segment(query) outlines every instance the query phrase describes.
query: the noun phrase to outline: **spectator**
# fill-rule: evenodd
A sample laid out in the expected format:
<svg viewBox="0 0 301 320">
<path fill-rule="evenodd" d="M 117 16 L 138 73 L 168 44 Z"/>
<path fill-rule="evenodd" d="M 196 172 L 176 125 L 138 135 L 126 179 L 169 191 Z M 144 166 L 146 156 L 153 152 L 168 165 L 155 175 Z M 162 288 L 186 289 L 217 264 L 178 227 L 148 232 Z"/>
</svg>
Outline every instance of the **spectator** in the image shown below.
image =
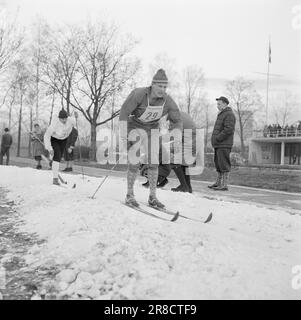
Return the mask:
<svg viewBox="0 0 301 320">
<path fill-rule="evenodd" d="M 10 148 L 12 144 L 13 140 L 8 128 L 5 128 L 4 131 L 1 142 L 0 159 L 0 165 L 4 164 L 3 163 L 3 158 L 5 154 L 6 156 L 6 165 L 10 164 L 9 163 L 9 161 L 10 153 L 9 155 Z"/>
<path fill-rule="evenodd" d="M 33 156 L 36 161 L 37 161 L 37 165 L 36 168 L 38 169 L 42 169 L 41 161 L 42 159 L 42 155 L 45 155 L 46 151 L 43 143 L 44 135 L 39 125 L 40 124 L 36 124 L 35 123 L 33 132 L 29 133 L 31 134 L 32 147 L 33 151 Z"/>
<path fill-rule="evenodd" d="M 230 155 L 231 149 L 233 145 L 233 139 L 234 135 L 236 118 L 231 108 L 228 106 L 229 102 L 226 97 L 221 96 L 221 97 L 217 99 L 217 107 L 219 111 L 214 127 L 211 139 L 212 145 L 214 149 L 214 160 L 217 173 L 217 177 L 216 182 L 208 187 L 214 190 L 227 191 L 229 187 L 227 186 L 229 175 L 231 168 Z"/>
</svg>

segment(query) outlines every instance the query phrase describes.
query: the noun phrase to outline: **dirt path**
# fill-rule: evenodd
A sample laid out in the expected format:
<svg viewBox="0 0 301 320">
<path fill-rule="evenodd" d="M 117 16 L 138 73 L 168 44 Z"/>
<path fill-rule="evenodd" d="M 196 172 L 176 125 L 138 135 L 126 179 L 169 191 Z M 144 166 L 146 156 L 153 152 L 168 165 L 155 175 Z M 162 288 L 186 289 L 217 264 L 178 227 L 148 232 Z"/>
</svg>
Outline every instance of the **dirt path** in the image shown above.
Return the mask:
<svg viewBox="0 0 301 320">
<path fill-rule="evenodd" d="M 0 267 L 2 271 L 0 282 L 1 285 L 0 290 L 2 299 L 7 300 L 20 300 L 31 299 L 40 288 L 40 284 L 46 280 L 51 280 L 58 271 L 54 269 L 41 268 L 37 269 L 31 269 L 26 263 L 24 257 L 30 248 L 34 245 L 43 243 L 43 241 L 38 239 L 34 234 L 30 234 L 20 233 L 18 230 L 18 224 L 21 223 L 18 212 L 14 208 L 14 202 L 7 202 L 5 191 L 0 187 Z"/>
</svg>

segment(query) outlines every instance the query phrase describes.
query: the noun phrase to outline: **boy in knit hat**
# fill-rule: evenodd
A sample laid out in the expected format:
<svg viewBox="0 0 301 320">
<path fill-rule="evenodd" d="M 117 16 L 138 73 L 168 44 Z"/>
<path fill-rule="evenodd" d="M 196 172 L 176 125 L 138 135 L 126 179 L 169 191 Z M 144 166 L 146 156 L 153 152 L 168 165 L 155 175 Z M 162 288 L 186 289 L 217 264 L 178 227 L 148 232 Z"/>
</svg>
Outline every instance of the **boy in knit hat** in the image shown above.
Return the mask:
<svg viewBox="0 0 301 320">
<path fill-rule="evenodd" d="M 53 185 L 60 185 L 58 179 L 59 165 L 66 146 L 67 140 L 73 128 L 73 124 L 66 111 L 63 108 L 59 113 L 58 118 L 53 119 L 51 124 L 46 131 L 44 138 L 45 147 L 49 152 L 49 154 L 52 159 Z"/>
<path fill-rule="evenodd" d="M 153 77 L 151 86 L 147 87 L 137 88 L 133 90 L 122 105 L 119 118 L 123 142 L 129 150 L 134 143 L 128 139 L 128 133 L 134 132 L 140 139 L 141 147 L 145 155 L 144 163 L 148 165 L 148 175 L 150 191 L 148 202 L 150 206 L 164 208 L 164 205 L 156 198 L 156 191 L 158 174 L 159 154 L 159 145 L 152 143 L 151 138 L 152 134 L 151 129 L 159 129 L 159 120 L 167 114 L 174 128 L 182 129 L 182 123 L 179 108 L 172 98 L 166 92 L 168 83 L 168 79 L 164 70 L 160 68 Z M 134 193 L 134 184 L 139 167 L 139 163 L 134 163 L 129 156 L 129 161 L 127 177 L 127 187 L 126 204 L 139 207 L 139 203 L 135 200 Z M 122 131 L 127 126 L 127 132 Z"/>
</svg>

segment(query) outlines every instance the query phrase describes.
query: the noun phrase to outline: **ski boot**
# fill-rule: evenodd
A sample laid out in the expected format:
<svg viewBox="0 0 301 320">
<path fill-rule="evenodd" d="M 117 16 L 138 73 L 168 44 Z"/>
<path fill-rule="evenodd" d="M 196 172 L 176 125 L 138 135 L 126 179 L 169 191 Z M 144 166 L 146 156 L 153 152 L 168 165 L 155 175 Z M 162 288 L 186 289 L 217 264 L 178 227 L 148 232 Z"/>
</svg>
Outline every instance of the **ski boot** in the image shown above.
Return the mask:
<svg viewBox="0 0 301 320">
<path fill-rule="evenodd" d="M 160 209 L 164 209 L 165 207 L 156 197 L 150 196 L 149 197 L 148 204 L 152 207 Z"/>
<path fill-rule="evenodd" d="M 139 207 L 139 204 L 134 197 L 134 195 L 131 195 L 127 194 L 126 196 L 125 203 L 126 205 L 134 207 Z"/>
</svg>

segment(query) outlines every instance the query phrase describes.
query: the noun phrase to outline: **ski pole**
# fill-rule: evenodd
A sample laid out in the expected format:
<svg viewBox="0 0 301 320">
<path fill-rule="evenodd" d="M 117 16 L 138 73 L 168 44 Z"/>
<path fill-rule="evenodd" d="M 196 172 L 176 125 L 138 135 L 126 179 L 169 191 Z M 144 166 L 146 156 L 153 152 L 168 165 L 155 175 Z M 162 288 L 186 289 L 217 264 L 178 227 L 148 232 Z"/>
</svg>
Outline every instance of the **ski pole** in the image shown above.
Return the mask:
<svg viewBox="0 0 301 320">
<path fill-rule="evenodd" d="M 116 163 L 107 174 L 100 183 L 98 187 L 92 196 L 92 197 L 89 198 L 94 199 L 96 194 L 101 187 L 109 176 L 114 170 L 117 165 L 123 156 L 123 154 L 118 160 Z"/>
<path fill-rule="evenodd" d="M 80 159 L 82 174 L 82 179 L 84 179 L 84 171 L 82 163 L 82 157 L 81 148 L 80 137 L 78 127 L 78 114 L 75 110 L 74 113 L 74 115 L 76 123 L 76 127 L 78 135 L 79 145 L 79 151 Z"/>
</svg>

